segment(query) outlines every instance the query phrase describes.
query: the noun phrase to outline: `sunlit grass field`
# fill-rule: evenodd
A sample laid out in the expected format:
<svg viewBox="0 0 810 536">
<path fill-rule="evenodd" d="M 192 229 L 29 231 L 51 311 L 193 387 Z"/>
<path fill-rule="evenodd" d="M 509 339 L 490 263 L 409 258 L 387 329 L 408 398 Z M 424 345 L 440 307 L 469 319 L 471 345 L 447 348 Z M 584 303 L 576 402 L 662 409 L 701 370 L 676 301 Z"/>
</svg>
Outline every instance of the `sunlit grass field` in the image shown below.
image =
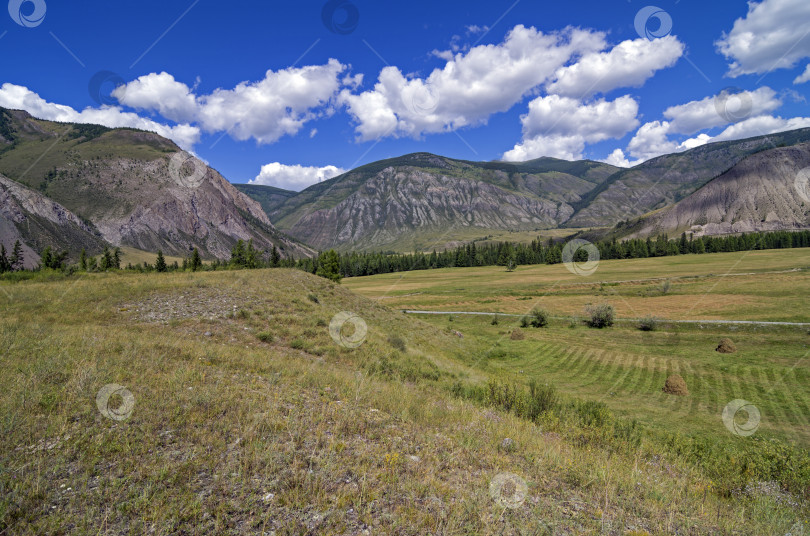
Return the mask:
<svg viewBox="0 0 810 536">
<path fill-rule="evenodd" d="M 423 320 L 438 326 L 448 326 L 479 342 L 479 364 L 511 381 L 525 382 L 538 377 L 582 398 L 606 402 L 615 411 L 664 430 L 697 431 L 719 439 L 728 433 L 719 416 L 727 403 L 738 398 L 755 403 L 762 413 L 761 429 L 802 445 L 810 444 L 810 325 L 788 326 L 670 322 L 666 320 L 747 320 L 810 323 L 810 249 L 796 249 L 610 261 L 602 261 L 594 274 L 580 277 L 561 265 L 520 267 L 512 273 L 500 267 L 443 269 L 348 279 L 345 286 L 391 307 L 416 310 L 501 312 L 523 315 L 540 306 L 555 317 L 547 328 L 525 329 L 526 340 L 510 341 L 509 332 L 520 325 L 520 316 L 497 317 L 498 325 L 492 325 L 493 315 L 418 315 Z M 608 329 L 590 329 L 584 325 L 587 304 L 613 304 L 620 322 Z M 661 393 L 667 376 L 676 373 L 684 377 L 691 394 L 687 398 L 674 397 Z M 656 331 L 639 331 L 637 319 L 653 314 L 661 319 Z M 732 355 L 714 351 L 723 337 L 732 338 L 739 350 Z"/>
<path fill-rule="evenodd" d="M 780 327 L 664 325 L 651 332 L 642 332 L 632 323 L 599 330 L 566 320 L 553 320 L 547 328 L 520 328 L 516 319 L 502 318 L 493 326 L 489 316 L 425 316 L 420 317 L 436 326 L 448 326 L 477 341 L 481 349 L 475 357 L 480 367 L 501 378 L 520 383 L 533 379 L 552 384 L 568 393 L 583 399 L 604 402 L 614 411 L 660 430 L 693 433 L 724 440 L 730 436 L 721 419 L 722 409 L 732 400 L 743 399 L 755 404 L 761 412 L 760 431 L 803 446 L 810 446 L 810 341 L 806 328 Z M 680 374 L 686 381 L 690 394 L 686 397 L 667 395 L 661 391 L 669 374 Z M 724 354 L 714 351 L 723 337 L 731 337 L 738 349 L 736 353 Z M 517 327 L 525 334 L 525 340 L 511 340 L 508 333 Z"/>
<path fill-rule="evenodd" d="M 810 249 L 792 249 L 601 261 L 593 275 L 582 276 L 571 272 L 563 264 L 522 266 L 509 273 L 502 267 L 456 268 L 407 272 L 348 279 L 343 283 L 346 287 L 394 308 L 454 311 L 479 311 L 524 314 L 539 304 L 555 315 L 581 315 L 585 304 L 607 301 L 614 305 L 619 318 L 638 318 L 650 314 L 672 320 L 707 319 L 810 322 L 810 253 Z M 668 280 L 669 291 L 661 290 Z"/>
<path fill-rule="evenodd" d="M 807 520 L 806 490 L 762 483 L 752 476 L 750 488 L 728 488 L 742 477 L 759 474 L 770 458 L 795 464 L 797 479 L 808 470 L 804 458 L 783 456 L 784 448 L 807 442 L 807 363 L 796 360 L 807 334 L 799 328 L 664 327 L 644 334 L 627 325 L 596 331 L 564 319 L 553 319 L 548 328 L 524 328 L 525 340 L 511 341 L 512 319 L 504 317 L 494 326 L 490 317 L 412 317 L 349 291 L 364 280 L 338 285 L 293 269 L 161 274 L 99 273 L 0 283 L 2 366 L 0 395 L 0 534 L 517 534 L 786 534 Z M 524 386 L 530 378 L 556 386 L 560 403 L 533 422 L 487 400 L 475 400 L 458 393 L 500 382 Z M 762 424 L 753 439 L 729 434 L 716 414 L 729 396 L 742 396 L 761 406 Z M 343 310 L 362 317 L 368 329 L 360 347 L 350 348 L 330 337 L 330 321 Z M 512 509 L 495 500 L 491 485 L 503 473 L 513 474 L 527 483 L 527 495 Z M 692 437 L 705 438 L 739 456 L 733 460 L 680 450 Z M 681 371 L 692 393 L 684 398 L 659 393 L 668 371 Z M 649 432 L 614 437 L 626 416 L 641 420 Z M 712 350 L 720 335 L 731 335 L 740 351 L 723 357 Z M 117 394 L 100 407 L 97 398 L 112 383 L 130 392 L 134 406 Z M 585 401 L 603 400 L 616 417 Z M 339 332 L 354 337 L 351 326 Z M 108 417 L 123 411 L 122 421 Z"/>
</svg>

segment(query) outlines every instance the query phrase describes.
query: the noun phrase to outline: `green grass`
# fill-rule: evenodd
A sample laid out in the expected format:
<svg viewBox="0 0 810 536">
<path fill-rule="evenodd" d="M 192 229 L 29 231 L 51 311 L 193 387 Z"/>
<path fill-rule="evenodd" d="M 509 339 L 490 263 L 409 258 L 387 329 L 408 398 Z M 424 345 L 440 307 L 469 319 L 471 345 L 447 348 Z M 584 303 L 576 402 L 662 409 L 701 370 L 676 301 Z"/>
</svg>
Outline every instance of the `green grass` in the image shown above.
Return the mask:
<svg viewBox="0 0 810 536">
<path fill-rule="evenodd" d="M 498 325 L 491 325 L 491 317 L 455 315 L 451 327 L 479 342 L 480 351 L 469 358 L 469 364 L 509 381 L 525 383 L 530 379 L 540 379 L 584 400 L 604 402 L 620 415 L 634 418 L 658 430 L 700 434 L 720 440 L 735 439 L 725 428 L 720 418 L 723 406 L 738 397 L 756 404 L 762 412 L 760 431 L 789 442 L 810 446 L 810 365 L 807 330 L 795 328 L 761 328 L 743 327 L 730 331 L 719 326 L 664 326 L 653 332 L 643 332 L 630 323 L 603 329 L 588 328 L 583 323 L 572 329 L 568 320 L 552 321 L 545 329 L 523 328 L 525 340 L 511 341 L 507 333 L 520 325 L 518 318 L 502 319 Z M 682 374 L 691 392 L 688 398 L 672 397 L 661 392 L 668 374 Z M 739 350 L 733 355 L 715 352 L 719 340 L 727 335 L 733 339 Z M 423 316 L 437 326 L 448 325 L 447 316 Z"/>
<path fill-rule="evenodd" d="M 613 433 L 627 429 L 621 414 L 633 415 L 635 401 L 647 398 L 631 387 L 656 384 L 660 370 L 651 363 L 692 359 L 694 371 L 714 370 L 722 358 L 712 355 L 688 357 L 690 350 L 714 339 L 700 330 L 679 334 L 684 344 L 672 345 L 665 330 L 645 334 L 656 338 L 653 344 L 628 329 L 587 330 L 553 319 L 546 329 L 525 328 L 526 341 L 501 340 L 510 323 L 456 316 L 449 330 L 441 317 L 428 322 L 399 313 L 320 278 L 294 270 L 158 274 L 110 273 L 0 284 L 0 343 L 4 349 L 0 396 L 0 534 L 155 534 L 369 533 L 542 534 L 546 526 L 561 534 L 674 534 L 784 534 L 809 512 L 798 496 L 762 486 L 730 496 L 717 472 L 737 473 L 739 463 L 717 467 L 698 464 L 684 437 L 670 447 L 655 438 L 662 431 L 709 434 L 715 430 L 700 411 L 693 414 L 652 393 L 662 412 L 679 412 L 684 417 L 652 425 L 636 449 Z M 563 405 L 530 420 L 503 406 L 470 395 L 493 381 L 522 383 L 531 377 L 556 383 Z M 755 370 L 768 343 L 782 352 L 766 364 L 775 367 L 799 346 L 799 334 L 786 330 L 733 337 L 741 351 L 728 359 Z M 364 344 L 354 349 L 338 346 L 328 332 L 331 319 L 343 310 L 362 317 L 368 329 Z M 494 503 L 488 488 L 497 474 L 509 472 L 527 481 L 529 498 L 515 510 Z M 96 397 L 103 385 L 124 385 L 135 398 L 130 418 L 120 421 L 108 419 L 97 409 Z M 602 366 L 617 379 L 631 371 L 607 409 L 588 403 L 599 400 Z M 655 349 L 647 366 L 609 355 L 622 346 Z M 763 403 L 764 427 L 757 437 L 782 437 L 787 430 L 770 419 L 771 407 Z M 690 384 L 701 404 L 712 405 L 710 389 Z M 792 389 L 804 378 L 786 379 Z"/>
<path fill-rule="evenodd" d="M 504 352 L 508 358 L 488 359 L 486 351 L 478 352 L 475 363 L 498 376 L 525 383 L 529 378 L 542 378 L 583 399 L 605 402 L 619 414 L 638 419 L 656 429 L 683 432 L 698 431 L 708 438 L 729 439 L 720 418 L 723 407 L 737 397 L 755 403 L 763 413 L 761 429 L 783 440 L 806 446 L 810 444 L 810 340 L 807 327 L 712 324 L 679 324 L 666 321 L 676 319 L 708 319 L 810 322 L 810 306 L 804 298 L 810 290 L 810 250 L 801 249 L 601 262 L 596 273 L 586 278 L 569 273 L 563 265 L 528 267 L 509 274 L 499 267 L 424 271 L 344 280 L 349 288 L 397 308 L 460 311 L 506 312 L 521 316 L 540 306 L 555 318 L 545 330 L 524 329 L 526 340 L 510 341 L 508 331 L 520 325 L 520 317 L 501 317 L 495 326 L 491 316 L 452 315 L 452 325 L 446 315 L 424 315 L 419 318 L 439 326 L 449 326 L 477 340 L 481 348 Z M 621 321 L 612 328 L 600 330 L 585 327 L 586 304 L 612 303 Z M 667 375 L 680 372 L 692 392 L 688 399 L 673 398 L 660 392 Z M 714 351 L 722 337 L 732 337 L 739 352 L 727 355 Z M 638 319 L 654 314 L 661 319 L 655 331 L 638 330 Z"/>
<path fill-rule="evenodd" d="M 156 260 L 156 253 L 146 251 L 131 247 L 123 246 L 121 249 L 121 262 L 123 267 L 129 264 L 133 265 L 146 263 L 154 265 Z M 183 257 L 168 255 L 164 254 L 164 257 L 167 264 L 171 264 L 176 262 L 181 265 L 184 259 Z"/>
<path fill-rule="evenodd" d="M 344 279 L 345 286 L 368 297 L 380 300 L 391 308 L 499 312 L 525 314 L 538 303 L 555 315 L 580 315 L 587 304 L 609 301 L 616 307 L 618 318 L 640 318 L 649 314 L 672 320 L 685 319 L 711 319 L 810 322 L 810 303 L 805 298 L 810 292 L 810 248 L 792 249 L 602 261 L 593 275 L 581 276 L 569 272 L 563 264 L 522 266 L 512 273 L 501 267 L 459 268 L 417 271 Z M 660 290 L 667 279 L 671 288 L 665 293 Z"/>
</svg>

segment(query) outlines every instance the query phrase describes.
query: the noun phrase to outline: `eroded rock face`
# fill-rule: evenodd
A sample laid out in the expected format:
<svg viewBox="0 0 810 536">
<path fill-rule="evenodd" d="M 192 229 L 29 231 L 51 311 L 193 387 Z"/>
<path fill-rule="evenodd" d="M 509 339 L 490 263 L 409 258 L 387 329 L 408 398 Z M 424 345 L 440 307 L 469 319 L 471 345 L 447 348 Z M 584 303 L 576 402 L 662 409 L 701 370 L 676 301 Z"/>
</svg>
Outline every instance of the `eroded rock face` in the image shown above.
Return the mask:
<svg viewBox="0 0 810 536">
<path fill-rule="evenodd" d="M 24 264 L 25 268 L 34 268 L 39 262 L 40 258 L 37 252 L 49 245 L 58 248 L 67 248 L 67 243 L 79 249 L 84 248 L 90 251 L 100 248 L 101 239 L 97 231 L 66 208 L 41 194 L 0 175 L 0 241 L 10 253 L 15 241 L 19 240 L 23 246 Z"/>
<path fill-rule="evenodd" d="M 313 251 L 278 232 L 258 203 L 240 192 L 217 172 L 198 160 L 179 170 L 170 163 L 178 156 L 181 163 L 188 159 L 173 142 L 154 133 L 127 129 L 110 129 L 94 125 L 76 125 L 37 120 L 24 111 L 0 109 L 6 148 L 0 153 L 0 170 L 6 174 L 5 188 L 14 194 L 0 192 L 0 212 L 6 222 L 6 234 L 12 233 L 8 225 L 19 227 L 23 219 L 35 218 L 42 225 L 24 239 L 36 250 L 44 244 L 71 251 L 80 243 L 73 228 L 96 235 L 97 241 L 115 246 L 126 246 L 184 256 L 196 247 L 206 257 L 228 258 L 236 240 L 252 240 L 258 249 L 278 247 L 283 257 L 313 255 Z M 31 164 L 29 155 L 48 150 L 48 165 Z M 70 236 L 62 235 L 70 226 Z"/>
<path fill-rule="evenodd" d="M 316 210 L 300 218 L 288 231 L 293 236 L 317 248 L 325 248 L 348 243 L 365 246 L 383 246 L 398 239 L 403 232 L 421 230 L 438 230 L 463 227 L 487 229 L 531 229 L 554 226 L 570 217 L 574 209 L 567 203 L 553 201 L 509 191 L 485 182 L 437 174 L 415 168 L 399 167 L 385 169 L 365 182 L 359 189 L 333 207 Z"/>
<path fill-rule="evenodd" d="M 810 141 L 810 129 L 804 129 L 747 139 L 710 144 L 680 153 L 667 155 L 652 159 L 633 168 L 622 171 L 609 178 L 565 224 L 566 227 L 611 226 L 618 222 L 640 216 L 648 212 L 671 205 L 691 194 L 708 182 L 723 174 L 748 157 L 781 145 L 794 145 Z"/>
<path fill-rule="evenodd" d="M 168 159 L 143 163 L 121 160 L 110 162 L 95 182 L 94 187 L 111 190 L 123 201 L 119 203 L 101 204 L 93 209 L 93 221 L 107 241 L 114 244 L 122 244 L 149 250 L 161 249 L 178 254 L 185 254 L 195 246 L 217 258 L 227 258 L 234 241 L 253 239 L 256 248 L 269 249 L 275 244 L 289 254 L 301 255 L 309 253 L 307 249 L 279 235 L 258 203 L 241 193 L 218 173 L 208 167 L 199 181 L 190 185 L 177 180 L 169 170 L 169 164 Z M 138 203 L 126 203 L 127 199 L 138 199 Z"/>
<path fill-rule="evenodd" d="M 788 230 L 810 228 L 810 202 L 803 198 L 796 184 L 799 171 L 810 166 L 810 142 L 791 147 L 771 149 L 750 156 L 678 203 L 643 219 L 640 226 L 630 237 L 645 236 L 662 232 L 672 235 L 686 231 L 698 236 L 761 231 Z"/>
</svg>

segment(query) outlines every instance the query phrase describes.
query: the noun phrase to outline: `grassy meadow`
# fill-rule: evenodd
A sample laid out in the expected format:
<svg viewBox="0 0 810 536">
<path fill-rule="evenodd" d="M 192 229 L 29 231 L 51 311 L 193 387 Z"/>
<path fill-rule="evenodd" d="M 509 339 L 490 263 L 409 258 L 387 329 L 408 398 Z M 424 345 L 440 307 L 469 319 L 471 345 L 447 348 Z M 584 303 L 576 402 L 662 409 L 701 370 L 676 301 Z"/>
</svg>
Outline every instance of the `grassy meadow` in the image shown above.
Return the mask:
<svg viewBox="0 0 810 536">
<path fill-rule="evenodd" d="M 784 534 L 807 529 L 810 462 L 800 449 L 808 440 L 807 329 L 789 327 L 668 326 L 643 334 L 628 323 L 598 331 L 555 317 L 547 328 L 523 328 L 525 340 L 511 341 L 514 318 L 405 315 L 394 308 L 407 307 L 526 312 L 557 278 L 566 280 L 544 305 L 563 316 L 566 296 L 584 302 L 609 298 L 623 317 L 622 298 L 638 303 L 724 285 L 733 257 L 705 255 L 695 262 L 669 268 L 658 259 L 601 265 L 595 279 L 583 281 L 543 266 L 507 274 L 495 268 L 417 272 L 345 281 L 343 285 L 288 269 L 159 274 L 107 273 L 0 282 L 2 372 L 0 384 L 0 534 L 609 534 L 614 535 L 713 534 Z M 686 304 L 673 308 L 685 315 L 736 313 L 738 318 L 800 319 L 805 271 L 737 277 L 762 295 L 784 292 L 784 311 L 764 299 L 764 310 L 722 307 L 713 297 L 690 313 Z M 762 425 L 754 437 L 742 438 L 727 432 L 717 414 L 730 396 L 746 398 L 762 408 Z M 739 263 L 740 272 L 771 272 L 803 267 L 808 253 L 792 249 L 793 258 L 751 256 Z M 630 296 L 658 283 L 597 284 L 608 275 L 615 281 L 670 276 L 673 285 L 665 296 Z M 530 378 L 548 385 L 541 410 L 528 417 L 520 410 Z M 685 398 L 659 392 L 669 371 L 681 371 L 691 391 Z M 740 351 L 723 357 L 713 351 L 719 336 L 732 336 Z M 365 322 L 334 327 L 329 324 L 342 311 L 351 311 Z M 526 483 L 526 494 L 499 485 L 504 478 Z M 793 277 L 780 287 L 766 277 Z"/>
<path fill-rule="evenodd" d="M 525 314 L 538 304 L 558 316 L 581 315 L 585 304 L 610 301 L 615 307 L 619 318 L 639 318 L 649 314 L 672 320 L 702 319 L 810 322 L 810 302 L 806 298 L 810 293 L 810 249 L 791 249 L 601 261 L 593 274 L 583 276 L 570 272 L 564 264 L 521 266 L 511 273 L 501 267 L 453 268 L 396 273 L 348 279 L 343 284 L 349 289 L 396 309 L 451 311 L 477 311 Z M 668 281 L 669 291 L 661 291 Z"/>
<path fill-rule="evenodd" d="M 523 328 L 525 340 L 510 340 L 510 332 L 520 326 L 520 316 L 466 315 L 417 315 L 433 325 L 448 326 L 480 341 L 479 365 L 497 376 L 522 383 L 538 377 L 582 398 L 604 402 L 620 414 L 639 419 L 653 427 L 684 432 L 695 431 L 722 438 L 727 432 L 720 418 L 724 405 L 737 398 L 755 403 L 762 413 L 760 428 L 790 442 L 810 447 L 810 326 L 670 322 L 674 320 L 732 320 L 810 323 L 810 250 L 795 249 L 627 260 L 602 261 L 594 274 L 582 276 L 569 272 L 563 264 L 520 267 L 513 273 L 497 267 L 419 271 L 345 280 L 346 287 L 394 308 L 416 310 L 498 312 L 525 315 L 538 306 L 553 316 L 549 326 L 541 329 Z M 591 329 L 584 325 L 586 305 L 613 304 L 619 321 L 611 329 Z M 691 395 L 687 397 L 672 397 L 661 392 L 667 377 L 674 372 L 684 377 Z M 720 339 L 730 337 L 739 349 L 734 355 L 715 352 Z M 651 314 L 659 319 L 655 331 L 640 331 L 638 320 Z"/>
</svg>

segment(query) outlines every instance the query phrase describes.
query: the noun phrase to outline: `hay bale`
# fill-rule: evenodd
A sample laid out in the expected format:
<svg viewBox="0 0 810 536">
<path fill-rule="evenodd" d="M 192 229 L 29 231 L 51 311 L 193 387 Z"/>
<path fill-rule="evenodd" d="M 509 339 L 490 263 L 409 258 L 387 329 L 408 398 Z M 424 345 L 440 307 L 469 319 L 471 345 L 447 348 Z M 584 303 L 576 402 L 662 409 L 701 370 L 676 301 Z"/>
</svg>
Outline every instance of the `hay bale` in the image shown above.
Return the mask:
<svg viewBox="0 0 810 536">
<path fill-rule="evenodd" d="M 677 374 L 671 374 L 666 380 L 665 385 L 662 390 L 665 393 L 680 396 L 685 396 L 689 395 L 687 386 L 683 378 Z"/>
<path fill-rule="evenodd" d="M 732 340 L 728 338 L 723 338 L 719 343 L 716 349 L 717 352 L 723 353 L 727 354 L 736 352 L 736 347 Z"/>
<path fill-rule="evenodd" d="M 525 335 L 521 329 L 520 328 L 516 328 L 512 330 L 510 337 L 511 340 L 523 340 L 525 339 Z"/>
</svg>

